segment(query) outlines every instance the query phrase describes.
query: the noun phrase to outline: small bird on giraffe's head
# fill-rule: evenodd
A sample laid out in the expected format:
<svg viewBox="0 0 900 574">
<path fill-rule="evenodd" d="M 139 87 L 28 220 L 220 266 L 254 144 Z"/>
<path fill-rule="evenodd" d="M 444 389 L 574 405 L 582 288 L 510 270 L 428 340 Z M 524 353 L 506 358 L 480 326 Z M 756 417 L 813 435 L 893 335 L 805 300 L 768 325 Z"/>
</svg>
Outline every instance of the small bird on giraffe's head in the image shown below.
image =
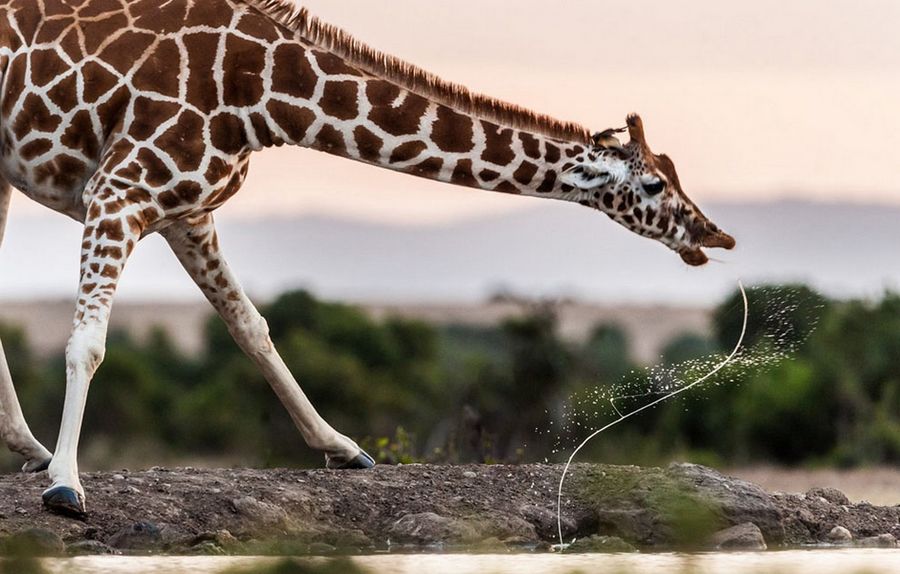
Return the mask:
<svg viewBox="0 0 900 574">
<path fill-rule="evenodd" d="M 624 153 L 628 152 L 616 136 L 616 134 L 627 132 L 627 128 L 611 128 L 600 132 L 595 133 L 592 137 L 592 141 L 595 146 L 606 149 L 612 149 Z"/>
</svg>

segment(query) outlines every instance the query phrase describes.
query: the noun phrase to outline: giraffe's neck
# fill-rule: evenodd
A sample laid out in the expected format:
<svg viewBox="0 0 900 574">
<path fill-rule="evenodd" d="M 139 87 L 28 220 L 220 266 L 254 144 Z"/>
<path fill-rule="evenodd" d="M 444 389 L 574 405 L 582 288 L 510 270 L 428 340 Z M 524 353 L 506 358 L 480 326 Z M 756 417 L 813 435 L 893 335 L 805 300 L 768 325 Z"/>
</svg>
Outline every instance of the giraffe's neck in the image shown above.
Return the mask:
<svg viewBox="0 0 900 574">
<path fill-rule="evenodd" d="M 248 110 L 246 124 L 254 126 L 249 136 L 250 147 L 258 148 L 286 144 L 304 146 L 401 172 L 453 184 L 493 191 L 576 201 L 583 200 L 573 188 L 561 181 L 561 172 L 581 161 L 588 152 L 583 144 L 565 142 L 538 134 L 499 125 L 455 110 L 449 106 L 404 89 L 386 80 L 362 73 L 332 54 L 299 42 L 282 46 L 275 51 L 270 75 L 264 78 L 267 89 L 264 98 Z"/>
</svg>

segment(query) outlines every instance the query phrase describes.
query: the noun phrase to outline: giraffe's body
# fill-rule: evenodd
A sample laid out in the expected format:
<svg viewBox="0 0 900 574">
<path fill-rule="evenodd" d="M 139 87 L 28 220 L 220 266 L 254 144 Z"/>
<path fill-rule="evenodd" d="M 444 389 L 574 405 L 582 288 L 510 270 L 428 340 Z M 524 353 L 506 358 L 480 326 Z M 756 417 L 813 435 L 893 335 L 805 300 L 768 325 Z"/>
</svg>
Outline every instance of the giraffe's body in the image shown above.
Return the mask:
<svg viewBox="0 0 900 574">
<path fill-rule="evenodd" d="M 81 513 L 84 500 L 74 459 L 89 380 L 102 360 L 107 322 L 119 275 L 136 243 L 148 233 L 161 232 L 198 285 L 222 315 L 239 344 L 259 364 L 310 445 L 325 452 L 330 466 L 367 466 L 370 462 L 353 441 L 337 433 L 316 413 L 272 347 L 265 324 L 243 292 L 220 253 L 210 214 L 241 188 L 252 152 L 275 145 L 298 145 L 440 181 L 495 191 L 571 200 L 600 209 L 624 225 L 677 249 L 689 263 L 702 263 L 701 246 L 728 246 L 729 241 L 684 197 L 669 159 L 649 153 L 639 118 L 632 118 L 629 149 L 608 145 L 610 132 L 593 141 L 586 130 L 470 93 L 362 46 L 282 0 L 0 0 L 0 176 L 34 200 L 85 224 L 80 287 L 72 337 L 67 350 L 67 397 L 59 441 L 49 470 L 53 483 L 44 500 L 53 509 Z M 31 435 L 22 417 L 4 361 L 0 363 L 0 432 L 9 446 L 25 456 L 30 470 L 48 463 L 51 455 Z M 0 240 L 6 217 L 10 186 L 0 185 Z"/>
</svg>

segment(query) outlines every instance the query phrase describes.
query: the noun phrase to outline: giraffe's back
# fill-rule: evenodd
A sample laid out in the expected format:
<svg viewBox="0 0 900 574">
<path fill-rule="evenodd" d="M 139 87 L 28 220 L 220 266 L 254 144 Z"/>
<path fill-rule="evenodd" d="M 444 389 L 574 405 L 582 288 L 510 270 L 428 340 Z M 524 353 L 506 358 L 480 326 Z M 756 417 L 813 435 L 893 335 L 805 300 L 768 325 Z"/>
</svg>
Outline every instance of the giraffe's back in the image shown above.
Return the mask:
<svg viewBox="0 0 900 574">
<path fill-rule="evenodd" d="M 0 67 L 3 75 L 0 96 L 0 147 L 3 176 L 35 200 L 80 219 L 83 214 L 82 190 L 114 147 L 120 156 L 130 155 L 128 178 L 135 177 L 158 188 L 163 181 L 190 174 L 202 184 L 187 196 L 210 194 L 230 182 L 236 187 L 245 159 L 241 149 L 207 158 L 203 137 L 222 104 L 221 82 L 213 72 L 224 64 L 216 60 L 223 31 L 231 28 L 274 40 L 284 33 L 278 26 L 239 3 L 221 0 L 0 0 Z"/>
</svg>

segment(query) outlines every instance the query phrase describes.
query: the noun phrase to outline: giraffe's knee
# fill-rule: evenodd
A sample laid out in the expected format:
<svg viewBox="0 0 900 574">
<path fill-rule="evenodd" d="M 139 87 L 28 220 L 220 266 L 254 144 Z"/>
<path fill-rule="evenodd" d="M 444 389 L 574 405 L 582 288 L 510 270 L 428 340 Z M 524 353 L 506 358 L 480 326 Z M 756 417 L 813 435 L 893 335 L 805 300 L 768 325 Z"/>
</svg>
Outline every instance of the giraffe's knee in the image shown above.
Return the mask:
<svg viewBox="0 0 900 574">
<path fill-rule="evenodd" d="M 67 367 L 77 369 L 84 369 L 90 373 L 94 373 L 103 361 L 105 356 L 105 336 L 102 329 L 80 326 L 74 330 L 66 349 L 66 359 Z"/>
<path fill-rule="evenodd" d="M 269 327 L 266 320 L 260 316 L 255 316 L 238 322 L 234 327 L 232 334 L 246 352 L 253 354 L 261 354 L 270 352 L 273 348 Z"/>
</svg>

